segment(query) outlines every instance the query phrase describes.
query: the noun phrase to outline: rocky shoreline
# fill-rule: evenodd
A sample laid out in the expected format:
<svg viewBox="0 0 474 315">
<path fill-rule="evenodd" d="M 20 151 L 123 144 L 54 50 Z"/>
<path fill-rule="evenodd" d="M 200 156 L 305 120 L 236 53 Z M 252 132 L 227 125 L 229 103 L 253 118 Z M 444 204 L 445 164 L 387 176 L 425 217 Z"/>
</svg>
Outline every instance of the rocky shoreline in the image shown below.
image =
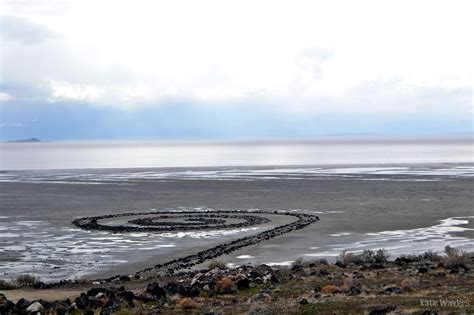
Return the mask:
<svg viewBox="0 0 474 315">
<path fill-rule="evenodd" d="M 361 253 L 343 252 L 333 265 L 324 260 L 305 261 L 301 259 L 296 260 L 291 267 L 264 265 L 243 265 L 232 269 L 215 259 L 220 256 L 305 227 L 319 221 L 317 216 L 305 213 L 253 211 L 253 212 L 234 211 L 201 211 L 181 213 L 138 213 L 144 218 L 134 218 L 137 213 L 130 213 L 83 218 L 73 221 L 75 225 L 85 229 L 106 230 L 118 233 L 144 230 L 148 231 L 193 230 L 210 229 L 213 225 L 224 226 L 245 227 L 269 221 L 265 216 L 273 215 L 290 216 L 296 220 L 290 223 L 280 225 L 253 235 L 226 242 L 190 255 L 138 271 L 130 275 L 117 275 L 106 279 L 86 280 L 65 280 L 48 284 L 26 277 L 14 286 L 0 281 L 0 315 L 21 314 L 171 314 L 180 313 L 213 314 L 324 314 L 328 313 L 381 314 L 424 314 L 465 313 L 474 312 L 474 278 L 472 272 L 474 256 L 447 246 L 443 257 L 430 251 L 418 256 L 401 256 L 389 262 L 389 252 L 382 250 L 374 251 L 366 250 Z M 99 221 L 119 218 L 129 220 L 122 224 L 110 226 Z M 65 299 L 58 299 L 54 296 L 67 291 L 76 293 Z M 8 297 L 14 290 L 17 297 L 14 302 Z M 45 298 L 35 298 L 35 292 L 41 293 Z M 210 262 L 207 268 L 200 267 L 206 262 Z M 229 218 L 233 222 L 225 224 Z"/>
<path fill-rule="evenodd" d="M 403 256 L 388 262 L 388 253 L 384 251 L 373 252 L 367 251 L 361 254 L 342 253 L 335 264 L 328 264 L 325 260 L 308 261 L 298 260 L 290 267 L 277 267 L 265 265 L 245 265 L 235 268 L 230 268 L 214 260 L 207 268 L 157 276 L 154 280 L 114 279 L 113 283 L 75 284 L 84 291 L 73 299 L 59 300 L 29 300 L 22 298 L 14 302 L 8 300 L 9 290 L 3 290 L 0 296 L 0 314 L 158 314 L 192 313 L 201 314 L 322 314 L 327 313 L 382 314 L 453 314 L 474 312 L 474 279 L 473 274 L 474 256 L 450 248 L 445 257 L 430 252 L 417 256 Z"/>
</svg>

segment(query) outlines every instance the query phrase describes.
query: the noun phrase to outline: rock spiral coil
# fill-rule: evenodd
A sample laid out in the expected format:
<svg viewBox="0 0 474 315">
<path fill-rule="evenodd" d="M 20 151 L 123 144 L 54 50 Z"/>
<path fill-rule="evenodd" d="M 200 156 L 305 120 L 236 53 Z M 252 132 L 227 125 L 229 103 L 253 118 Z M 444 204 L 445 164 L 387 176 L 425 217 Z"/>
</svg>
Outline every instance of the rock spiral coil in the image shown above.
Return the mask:
<svg viewBox="0 0 474 315">
<path fill-rule="evenodd" d="M 152 232 L 197 231 L 221 229 L 236 229 L 271 223 L 270 217 L 279 216 L 285 216 L 292 219 L 290 223 L 282 224 L 255 234 L 229 241 L 193 254 L 147 268 L 136 272 L 136 277 L 151 277 L 161 274 L 172 274 L 177 271 L 186 269 L 240 249 L 244 247 L 251 246 L 261 242 L 305 227 L 318 221 L 318 216 L 306 213 L 279 211 L 262 211 L 218 210 L 216 211 L 193 211 L 175 212 L 171 211 L 155 212 L 121 213 L 76 219 L 71 223 L 83 229 L 90 230 L 109 231 L 115 233 L 138 232 Z M 113 280 L 113 277 L 105 280 Z"/>
</svg>

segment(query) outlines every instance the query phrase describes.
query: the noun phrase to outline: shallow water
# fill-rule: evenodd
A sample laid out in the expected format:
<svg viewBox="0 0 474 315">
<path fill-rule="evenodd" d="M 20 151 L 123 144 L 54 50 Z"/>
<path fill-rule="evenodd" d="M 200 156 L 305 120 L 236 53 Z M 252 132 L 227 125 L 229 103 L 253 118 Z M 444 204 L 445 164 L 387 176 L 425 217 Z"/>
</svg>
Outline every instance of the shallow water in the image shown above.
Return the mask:
<svg viewBox="0 0 474 315">
<path fill-rule="evenodd" d="M 224 167 L 216 169 L 195 169 L 183 168 L 165 169 L 161 168 L 147 169 L 142 168 L 124 169 L 50 170 L 6 171 L 0 173 L 0 182 L 18 182 L 41 183 L 70 184 L 109 184 L 126 185 L 134 182 L 180 180 L 190 180 L 195 181 L 204 180 L 227 181 L 231 180 L 240 181 L 262 181 L 278 179 L 299 180 L 305 180 L 314 178 L 318 179 L 326 177 L 339 177 L 350 179 L 404 181 L 432 181 L 447 180 L 451 177 L 456 178 L 474 178 L 474 165 L 444 164 L 439 165 L 375 166 L 362 166 L 354 167 L 350 166 L 288 167 L 283 168 L 275 167 L 256 167 L 250 168 Z"/>
<path fill-rule="evenodd" d="M 1 144 L 0 202 L 0 279 L 10 279 L 21 273 L 34 273 L 44 281 L 81 277 L 97 277 L 121 273 L 126 274 L 214 246 L 226 240 L 239 238 L 262 230 L 281 222 L 241 229 L 167 233 L 117 233 L 86 231 L 74 227 L 70 222 L 77 217 L 128 212 L 213 209 L 234 210 L 281 210 L 317 214 L 321 221 L 308 227 L 223 256 L 222 260 L 231 265 L 253 262 L 285 265 L 300 257 L 308 258 L 323 257 L 333 259 L 343 250 L 387 248 L 395 259 L 396 255 L 433 250 L 439 252 L 447 245 L 474 252 L 473 186 L 474 168 L 471 141 L 394 142 L 388 146 L 383 142 L 360 143 L 296 143 L 186 144 L 141 143 L 75 144 L 48 143 L 34 144 Z"/>
<path fill-rule="evenodd" d="M 145 251 L 157 252 L 163 255 L 169 254 L 174 247 L 191 248 L 202 243 L 202 239 L 223 241 L 234 238 L 239 234 L 257 231 L 260 227 L 255 227 L 227 230 L 212 230 L 191 232 L 149 233 L 112 233 L 96 231 L 87 231 L 73 227 L 59 227 L 47 221 L 25 221 L 23 216 L 11 217 L 4 216 L 0 222 L 0 267 L 0 279 L 10 279 L 21 273 L 32 273 L 40 277 L 44 281 L 51 281 L 69 278 L 78 278 L 92 274 L 104 268 L 130 262 L 122 258 Z M 180 209 L 179 211 L 188 211 L 197 209 Z"/>
<path fill-rule="evenodd" d="M 325 257 L 333 260 L 341 251 L 386 248 L 393 256 L 430 250 L 441 251 L 447 244 L 466 250 L 474 250 L 472 235 L 474 220 L 472 214 L 472 187 L 473 165 L 446 164 L 442 165 L 418 165 L 367 167 L 308 167 L 217 169 L 186 170 L 140 169 L 75 170 L 9 171 L 0 176 L 2 203 L 0 207 L 0 278 L 9 279 L 21 273 L 34 273 L 46 281 L 97 275 L 124 273 L 193 253 L 199 248 L 211 247 L 227 240 L 243 237 L 269 227 L 257 226 L 244 229 L 161 233 L 113 233 L 80 230 L 71 224 L 72 219 L 83 216 L 92 216 L 105 213 L 155 211 L 190 211 L 211 209 L 276 210 L 311 213 L 320 216 L 321 221 L 311 226 L 239 251 L 222 258 L 232 266 L 247 262 L 262 262 L 270 264 L 290 264 L 296 257 Z M 200 207 L 187 207 L 190 203 Z"/>
</svg>

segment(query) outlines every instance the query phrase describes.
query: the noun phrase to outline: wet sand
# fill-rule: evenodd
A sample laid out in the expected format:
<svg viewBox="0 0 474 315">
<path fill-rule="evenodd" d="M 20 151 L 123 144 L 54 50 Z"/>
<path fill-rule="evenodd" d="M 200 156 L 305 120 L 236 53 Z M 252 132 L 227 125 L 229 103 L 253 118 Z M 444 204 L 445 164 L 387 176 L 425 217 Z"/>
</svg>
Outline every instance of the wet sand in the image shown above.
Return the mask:
<svg viewBox="0 0 474 315">
<path fill-rule="evenodd" d="M 54 228 L 72 227 L 71 220 L 78 217 L 128 212 L 139 212 L 151 209 L 162 210 L 184 207 L 191 209 L 198 207 L 217 209 L 260 209 L 265 211 L 282 210 L 307 211 L 319 216 L 321 221 L 302 230 L 295 231 L 221 257 L 223 261 L 236 264 L 254 262 L 283 264 L 299 257 L 333 257 L 344 248 L 351 249 L 386 247 L 394 253 L 404 253 L 426 251 L 428 244 L 437 250 L 442 250 L 446 243 L 463 244 L 467 250 L 473 250 L 472 228 L 474 181 L 470 178 L 442 177 L 434 181 L 409 180 L 410 176 L 404 174 L 402 182 L 400 175 L 385 175 L 381 177 L 368 175 L 361 177 L 325 176 L 295 179 L 282 177 L 269 180 L 139 180 L 119 185 L 115 183 L 82 184 L 6 182 L 0 183 L 0 216 L 12 218 L 21 214 L 24 221 L 45 221 Z M 130 273 L 138 269 L 167 261 L 220 243 L 222 239 L 218 237 L 204 238 L 185 238 L 170 240 L 179 246 L 154 250 L 126 251 L 121 257 L 123 262 L 104 267 L 88 277 Z M 467 223 L 449 221 L 444 225 L 438 221 L 461 216 Z M 239 238 L 246 234 L 237 233 L 226 237 Z M 402 242 L 403 237 L 409 238 L 406 242 Z"/>
</svg>

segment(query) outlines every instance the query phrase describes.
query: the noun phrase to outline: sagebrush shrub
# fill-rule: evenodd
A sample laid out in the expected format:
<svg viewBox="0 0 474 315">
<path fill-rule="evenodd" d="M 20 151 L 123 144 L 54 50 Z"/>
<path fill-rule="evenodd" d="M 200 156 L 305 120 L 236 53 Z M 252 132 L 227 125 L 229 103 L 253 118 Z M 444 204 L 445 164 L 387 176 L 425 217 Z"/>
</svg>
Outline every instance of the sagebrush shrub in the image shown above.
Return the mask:
<svg viewBox="0 0 474 315">
<path fill-rule="evenodd" d="M 32 286 L 38 282 L 38 278 L 35 276 L 28 274 L 22 274 L 17 277 L 15 281 L 17 285 L 22 286 Z"/>
<path fill-rule="evenodd" d="M 224 294 L 229 293 L 233 293 L 237 291 L 237 287 L 234 281 L 228 277 L 225 277 L 217 281 L 216 287 L 216 291 L 219 293 Z"/>
<path fill-rule="evenodd" d="M 448 245 L 445 248 L 446 257 L 444 258 L 443 263 L 444 266 L 449 269 L 456 268 L 467 268 L 468 262 L 468 256 L 467 252 L 459 250 Z"/>
</svg>

